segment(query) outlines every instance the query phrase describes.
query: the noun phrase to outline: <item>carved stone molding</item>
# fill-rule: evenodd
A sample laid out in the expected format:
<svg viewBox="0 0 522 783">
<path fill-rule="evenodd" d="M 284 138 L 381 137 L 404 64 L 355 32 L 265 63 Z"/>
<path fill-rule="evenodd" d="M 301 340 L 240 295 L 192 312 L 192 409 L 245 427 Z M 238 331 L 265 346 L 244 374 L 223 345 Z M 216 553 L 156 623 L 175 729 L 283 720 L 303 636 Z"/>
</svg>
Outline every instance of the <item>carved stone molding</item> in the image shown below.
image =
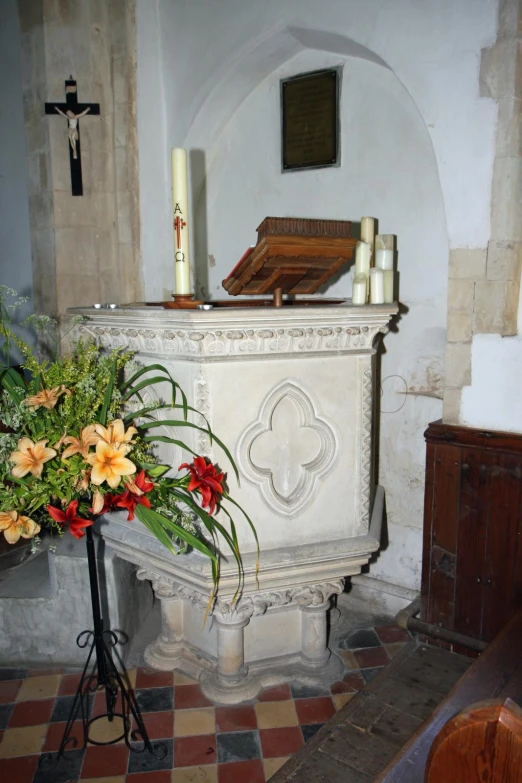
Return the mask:
<svg viewBox="0 0 522 783">
<path fill-rule="evenodd" d="M 295 380 L 283 382 L 275 387 L 264 401 L 257 420 L 244 431 L 238 443 L 238 462 L 245 476 L 257 485 L 267 505 L 277 513 L 292 518 L 307 504 L 314 493 L 317 481 L 333 467 L 339 451 L 339 440 L 333 426 L 318 414 L 309 392 Z"/>
<path fill-rule="evenodd" d="M 207 423 L 211 425 L 211 396 L 209 382 L 203 370 L 199 371 L 194 384 L 194 396 L 195 402 L 194 406 L 202 415 L 196 423 L 201 427 L 205 427 Z M 197 430 L 196 437 L 196 443 L 195 447 L 198 454 L 212 460 L 212 450 L 209 436 L 203 432 Z"/>
<path fill-rule="evenodd" d="M 243 618 L 262 615 L 270 608 L 283 607 L 295 604 L 303 607 L 324 605 L 332 595 L 342 592 L 344 585 L 344 578 L 330 582 L 300 586 L 294 588 L 257 593 L 243 597 L 233 604 L 229 601 L 218 599 L 213 613 L 224 623 L 229 622 L 234 623 Z"/>
<path fill-rule="evenodd" d="M 174 579 L 160 575 L 146 568 L 141 567 L 136 570 L 136 577 L 140 580 L 146 580 L 151 581 L 155 594 L 160 598 L 172 598 L 189 601 L 201 609 L 205 610 L 208 604 L 209 596 L 178 582 Z"/>
<path fill-rule="evenodd" d="M 344 587 L 344 578 L 330 581 L 298 586 L 292 588 L 253 593 L 240 598 L 233 603 L 231 599 L 217 599 L 211 613 L 223 624 L 229 623 L 234 624 L 255 616 L 264 615 L 268 609 L 287 606 L 294 604 L 304 607 L 321 605 L 327 602 L 332 595 L 341 593 Z M 178 582 L 173 578 L 160 575 L 146 568 L 140 567 L 136 573 L 138 580 L 150 580 L 153 588 L 158 598 L 175 598 L 189 601 L 200 608 L 206 609 L 209 596 Z"/>
<path fill-rule="evenodd" d="M 350 325 L 334 325 L 300 326 L 247 329 L 202 329 L 131 328 L 123 326 L 96 323 L 96 317 L 92 323 L 86 322 L 79 327 L 80 334 L 87 335 L 99 340 L 106 349 L 123 348 L 145 354 L 175 355 L 177 359 L 194 360 L 211 360 L 225 357 L 266 356 L 301 354 L 356 353 L 372 351 L 375 338 L 385 328 L 379 323 L 365 323 Z"/>
<path fill-rule="evenodd" d="M 361 460 L 360 464 L 361 476 L 361 483 L 360 496 L 361 510 L 360 517 L 365 526 L 369 526 L 370 516 L 371 490 L 372 448 L 372 403 L 373 387 L 372 368 L 370 364 L 364 369 L 362 380 L 362 398 L 361 402 L 362 416 L 361 447 Z"/>
</svg>

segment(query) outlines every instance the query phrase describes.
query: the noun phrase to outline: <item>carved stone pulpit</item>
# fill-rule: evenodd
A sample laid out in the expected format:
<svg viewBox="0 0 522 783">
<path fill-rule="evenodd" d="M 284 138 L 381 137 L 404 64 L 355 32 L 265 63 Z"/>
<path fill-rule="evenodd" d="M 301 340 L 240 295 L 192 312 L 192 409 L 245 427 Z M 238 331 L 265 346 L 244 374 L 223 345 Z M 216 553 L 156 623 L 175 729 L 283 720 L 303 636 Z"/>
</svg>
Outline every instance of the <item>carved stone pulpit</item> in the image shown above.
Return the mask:
<svg viewBox="0 0 522 783">
<path fill-rule="evenodd" d="M 199 679 L 208 698 L 231 704 L 255 697 L 262 687 L 288 681 L 316 684 L 333 682 L 342 673 L 343 663 L 328 649 L 327 619 L 331 598 L 343 590 L 345 577 L 358 573 L 379 546 L 384 491 L 373 480 L 373 385 L 376 337 L 388 331 L 388 322 L 397 309 L 395 305 L 352 306 L 348 305 L 218 308 L 207 311 L 131 307 L 110 311 L 74 310 L 90 318 L 79 329 L 109 348 L 120 346 L 134 351 L 140 363 L 161 362 L 187 393 L 190 403 L 208 420 L 214 432 L 228 445 L 237 463 L 242 483 L 239 488 L 223 453 L 203 432 L 192 431 L 191 447 L 227 470 L 229 490 L 254 521 L 260 540 L 260 569 L 256 580 L 256 547 L 251 531 L 239 512 L 234 517 L 245 567 L 245 588 L 239 601 L 231 602 L 238 579 L 232 556 L 223 562 L 218 598 L 209 619 L 202 621 L 213 588 L 209 561 L 196 551 L 174 557 L 136 520 L 129 524 L 124 513 L 105 516 L 101 533 L 121 557 L 138 565 L 137 578 L 150 581 L 162 605 L 161 635 L 146 650 L 146 661 L 155 668 L 180 670 Z M 160 455 L 176 468 L 189 457 L 172 445 Z"/>
</svg>

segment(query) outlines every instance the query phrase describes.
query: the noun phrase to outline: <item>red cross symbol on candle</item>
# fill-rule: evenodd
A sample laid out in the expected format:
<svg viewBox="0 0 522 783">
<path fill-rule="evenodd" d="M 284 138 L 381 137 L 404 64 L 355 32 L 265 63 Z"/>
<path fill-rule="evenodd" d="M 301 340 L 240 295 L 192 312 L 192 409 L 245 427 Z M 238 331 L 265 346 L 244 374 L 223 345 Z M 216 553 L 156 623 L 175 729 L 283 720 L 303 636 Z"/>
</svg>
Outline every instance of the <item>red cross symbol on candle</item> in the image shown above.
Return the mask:
<svg viewBox="0 0 522 783">
<path fill-rule="evenodd" d="M 174 219 L 174 227 L 176 232 L 176 236 L 177 240 L 176 247 L 179 248 L 181 247 L 181 230 L 186 226 L 186 222 L 181 219 L 179 215 Z"/>
</svg>

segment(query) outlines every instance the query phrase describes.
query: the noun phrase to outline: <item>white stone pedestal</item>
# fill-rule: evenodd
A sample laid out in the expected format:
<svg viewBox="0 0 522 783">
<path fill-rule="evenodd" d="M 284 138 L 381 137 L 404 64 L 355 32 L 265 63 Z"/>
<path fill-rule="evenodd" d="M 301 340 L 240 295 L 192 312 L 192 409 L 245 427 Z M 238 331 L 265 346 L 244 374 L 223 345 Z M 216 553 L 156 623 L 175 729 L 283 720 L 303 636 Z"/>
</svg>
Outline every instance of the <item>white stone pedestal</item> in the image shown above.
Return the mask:
<svg viewBox="0 0 522 783">
<path fill-rule="evenodd" d="M 194 407 L 203 414 L 231 450 L 242 478 L 239 489 L 223 454 L 204 434 L 184 429 L 181 434 L 197 452 L 208 457 L 228 472 L 229 489 L 256 524 L 261 546 L 259 581 L 255 576 L 255 541 L 240 512 L 233 514 L 245 566 L 245 591 L 238 602 L 231 603 L 237 578 L 232 558 L 223 563 L 219 596 L 210 619 L 202 623 L 212 585 L 209 563 L 196 552 L 174 558 L 138 523 L 127 524 L 125 515 L 109 515 L 102 529 L 106 539 L 121 557 L 139 565 L 138 578 L 150 580 L 162 604 L 162 632 L 146 653 L 148 663 L 160 669 L 178 668 L 200 678 L 204 692 L 213 699 L 230 704 L 254 697 L 262 687 L 288 680 L 313 683 L 333 681 L 342 672 L 342 663 L 327 648 L 327 614 L 332 596 L 342 591 L 345 577 L 358 573 L 379 545 L 384 492 L 373 484 L 372 437 L 374 342 L 379 332 L 385 333 L 396 306 L 373 306 L 311 306 L 173 311 L 156 308 L 123 308 L 109 312 L 76 309 L 91 319 L 79 329 L 99 339 L 106 347 L 122 346 L 136 351 L 140 363 L 161 362 L 184 389 Z M 174 447 L 163 454 L 175 468 L 188 457 Z"/>
</svg>

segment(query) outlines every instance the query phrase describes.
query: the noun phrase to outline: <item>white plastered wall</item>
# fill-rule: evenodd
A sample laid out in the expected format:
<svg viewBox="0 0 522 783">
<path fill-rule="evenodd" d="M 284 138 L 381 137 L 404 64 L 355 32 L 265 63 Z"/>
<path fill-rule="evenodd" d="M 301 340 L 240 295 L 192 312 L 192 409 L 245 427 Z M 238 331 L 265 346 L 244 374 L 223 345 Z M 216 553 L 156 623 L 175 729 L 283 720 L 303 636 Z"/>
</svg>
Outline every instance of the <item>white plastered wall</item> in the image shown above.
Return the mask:
<svg viewBox="0 0 522 783">
<path fill-rule="evenodd" d="M 407 308 L 395 332 L 386 336 L 382 367 L 380 479 L 387 492 L 389 546 L 370 569 L 373 576 L 408 587 L 419 586 L 424 467 L 424 430 L 429 422 L 440 417 L 445 330 L 448 251 L 450 247 L 483 247 L 489 238 L 489 203 L 496 117 L 495 102 L 478 98 L 479 52 L 495 38 L 496 0 L 445 0 L 441 2 L 328 0 L 292 0 L 224 0 L 217 5 L 209 0 L 138 2 L 138 106 L 143 269 L 147 299 L 170 297 L 173 282 L 169 148 L 185 145 L 191 154 L 196 281 L 210 297 L 219 296 L 220 283 L 249 244 L 256 242 L 255 228 L 267 214 L 359 219 L 364 213 L 377 216 L 382 231 L 398 234 L 401 300 Z M 279 78 L 332 65 L 343 66 L 342 115 L 342 161 L 341 168 L 281 175 L 279 145 Z M 327 294 L 350 295 L 350 275 L 343 275 Z"/>
</svg>

